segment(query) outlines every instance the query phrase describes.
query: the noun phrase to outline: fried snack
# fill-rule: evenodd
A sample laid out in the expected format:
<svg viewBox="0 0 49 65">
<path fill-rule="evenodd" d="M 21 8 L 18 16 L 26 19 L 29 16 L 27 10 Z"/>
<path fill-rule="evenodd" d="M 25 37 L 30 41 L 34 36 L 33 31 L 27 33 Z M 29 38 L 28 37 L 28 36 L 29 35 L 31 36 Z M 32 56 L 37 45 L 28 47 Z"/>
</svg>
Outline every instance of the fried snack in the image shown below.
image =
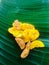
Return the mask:
<svg viewBox="0 0 49 65">
<path fill-rule="evenodd" d="M 25 48 L 25 41 L 24 43 L 23 39 L 19 38 L 15 38 L 16 41 L 20 48 L 23 49 Z"/>
<path fill-rule="evenodd" d="M 30 50 L 34 49 L 35 48 L 45 47 L 44 43 L 41 41 L 36 39 L 38 39 L 40 35 L 40 34 L 38 30 L 36 29 L 34 25 L 28 23 L 24 23 L 20 22 L 17 20 L 15 20 L 12 25 L 13 26 L 9 28 L 8 31 L 8 32 L 14 36 L 15 38 L 15 40 L 19 46 L 21 50 L 23 50 L 20 56 L 22 58 L 26 58 L 29 54 Z"/>
<path fill-rule="evenodd" d="M 29 29 L 35 29 L 34 25 L 29 24 L 27 23 L 23 23 L 22 26 L 22 30 Z"/>
<path fill-rule="evenodd" d="M 44 43 L 43 42 L 39 40 L 34 40 L 36 41 L 31 42 L 30 47 L 31 50 L 35 48 L 45 47 Z"/>
<path fill-rule="evenodd" d="M 22 52 L 20 57 L 24 59 L 25 58 L 29 55 L 30 49 L 30 40 L 26 45 L 26 47 Z"/>
<path fill-rule="evenodd" d="M 22 23 L 17 20 L 15 20 L 13 24 L 12 24 L 14 28 L 15 26 L 17 30 L 21 30 Z"/>
</svg>

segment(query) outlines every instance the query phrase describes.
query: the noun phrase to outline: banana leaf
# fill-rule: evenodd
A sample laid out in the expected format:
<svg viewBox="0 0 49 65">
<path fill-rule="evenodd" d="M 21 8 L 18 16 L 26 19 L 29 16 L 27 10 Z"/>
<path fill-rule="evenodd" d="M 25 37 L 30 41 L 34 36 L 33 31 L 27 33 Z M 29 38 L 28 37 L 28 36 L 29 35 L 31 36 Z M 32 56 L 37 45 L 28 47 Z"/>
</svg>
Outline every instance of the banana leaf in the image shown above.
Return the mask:
<svg viewBox="0 0 49 65">
<path fill-rule="evenodd" d="M 49 0 L 0 0 L 0 65 L 49 65 Z M 22 22 L 27 22 L 32 24 L 35 25 L 36 28 L 40 31 L 40 35 L 39 39 L 43 41 L 45 45 L 45 47 L 43 48 L 37 48 L 39 49 L 36 48 L 30 51 L 30 52 L 29 56 L 25 59 L 21 59 L 20 56 L 21 52 L 22 52 L 19 47 L 16 43 L 13 36 L 12 35 L 8 33 L 8 28 L 12 26 L 11 25 L 15 19 L 17 19 Z"/>
</svg>

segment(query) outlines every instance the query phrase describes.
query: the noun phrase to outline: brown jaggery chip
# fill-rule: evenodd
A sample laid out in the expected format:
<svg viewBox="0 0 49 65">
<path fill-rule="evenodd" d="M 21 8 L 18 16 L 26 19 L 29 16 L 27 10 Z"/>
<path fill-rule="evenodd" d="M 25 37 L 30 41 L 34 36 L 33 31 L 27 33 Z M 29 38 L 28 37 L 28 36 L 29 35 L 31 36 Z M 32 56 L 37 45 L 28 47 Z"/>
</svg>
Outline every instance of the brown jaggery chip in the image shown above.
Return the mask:
<svg viewBox="0 0 49 65">
<path fill-rule="evenodd" d="M 16 41 L 20 48 L 23 49 L 25 48 L 25 41 L 24 43 L 23 39 L 19 38 L 15 38 Z"/>
<path fill-rule="evenodd" d="M 21 54 L 21 58 L 23 58 L 23 59 L 27 57 L 29 54 L 30 49 L 29 51 L 29 49 L 25 48 Z"/>
<path fill-rule="evenodd" d="M 25 58 L 29 55 L 30 49 L 30 40 L 26 45 L 26 47 L 21 54 L 21 58 Z"/>
<path fill-rule="evenodd" d="M 14 28 L 15 26 L 17 30 L 20 30 L 21 29 L 20 22 L 17 20 L 15 20 L 13 24 Z"/>
<path fill-rule="evenodd" d="M 26 48 L 29 49 L 30 49 L 31 42 L 30 41 L 26 44 Z"/>
</svg>

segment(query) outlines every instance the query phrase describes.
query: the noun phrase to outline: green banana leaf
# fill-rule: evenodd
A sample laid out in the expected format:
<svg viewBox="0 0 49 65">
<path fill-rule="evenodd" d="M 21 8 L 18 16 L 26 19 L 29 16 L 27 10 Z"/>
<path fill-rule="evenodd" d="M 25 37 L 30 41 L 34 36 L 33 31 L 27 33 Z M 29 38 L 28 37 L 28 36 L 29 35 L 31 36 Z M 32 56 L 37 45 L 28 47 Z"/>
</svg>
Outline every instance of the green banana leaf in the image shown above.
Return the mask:
<svg viewBox="0 0 49 65">
<path fill-rule="evenodd" d="M 49 65 L 49 0 L 0 0 L 0 65 Z M 8 33 L 8 28 L 12 26 L 11 25 L 15 19 L 17 19 L 22 22 L 27 22 L 35 25 L 35 26 L 40 32 L 40 38 L 39 39 L 43 41 L 45 45 L 45 47 L 43 48 L 37 48 L 39 49 L 36 48 L 30 51 L 30 52 L 29 56 L 25 59 L 21 59 L 20 56 L 21 52 L 22 52 L 19 47 L 16 43 L 13 36 L 12 35 Z"/>
</svg>

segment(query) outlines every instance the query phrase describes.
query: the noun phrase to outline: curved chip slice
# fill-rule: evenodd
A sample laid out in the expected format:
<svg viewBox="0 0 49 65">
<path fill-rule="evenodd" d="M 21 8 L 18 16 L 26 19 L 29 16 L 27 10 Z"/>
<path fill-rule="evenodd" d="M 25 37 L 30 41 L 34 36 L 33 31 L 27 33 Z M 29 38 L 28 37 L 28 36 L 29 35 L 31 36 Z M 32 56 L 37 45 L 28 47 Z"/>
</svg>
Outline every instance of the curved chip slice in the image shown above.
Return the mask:
<svg viewBox="0 0 49 65">
<path fill-rule="evenodd" d="M 36 40 L 32 42 L 30 46 L 30 49 L 34 49 L 35 47 L 39 48 L 40 47 L 45 47 L 45 46 L 42 41 L 38 40 Z"/>
</svg>

